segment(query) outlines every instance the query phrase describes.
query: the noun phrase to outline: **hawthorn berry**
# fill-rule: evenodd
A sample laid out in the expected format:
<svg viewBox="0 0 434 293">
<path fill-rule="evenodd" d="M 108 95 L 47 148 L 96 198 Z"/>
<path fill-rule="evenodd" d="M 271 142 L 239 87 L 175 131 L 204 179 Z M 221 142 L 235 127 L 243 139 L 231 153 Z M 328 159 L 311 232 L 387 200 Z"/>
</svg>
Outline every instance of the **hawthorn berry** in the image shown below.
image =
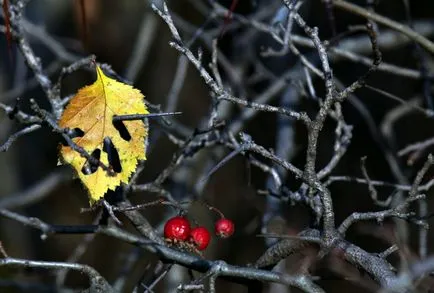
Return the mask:
<svg viewBox="0 0 434 293">
<path fill-rule="evenodd" d="M 191 242 L 195 245 L 198 250 L 202 250 L 206 249 L 209 244 L 211 239 L 211 235 L 207 228 L 203 227 L 196 227 L 191 230 L 190 234 L 190 238 Z"/>
<path fill-rule="evenodd" d="M 190 234 L 191 229 L 189 221 L 184 217 L 180 216 L 175 216 L 177 217 L 173 217 L 166 222 L 164 228 L 164 237 L 169 240 L 172 241 L 183 241 L 187 240 Z"/>
<path fill-rule="evenodd" d="M 215 224 L 215 231 L 216 235 L 222 238 L 227 238 L 231 236 L 234 232 L 235 229 L 234 224 L 232 221 L 226 218 L 220 218 Z"/>
</svg>

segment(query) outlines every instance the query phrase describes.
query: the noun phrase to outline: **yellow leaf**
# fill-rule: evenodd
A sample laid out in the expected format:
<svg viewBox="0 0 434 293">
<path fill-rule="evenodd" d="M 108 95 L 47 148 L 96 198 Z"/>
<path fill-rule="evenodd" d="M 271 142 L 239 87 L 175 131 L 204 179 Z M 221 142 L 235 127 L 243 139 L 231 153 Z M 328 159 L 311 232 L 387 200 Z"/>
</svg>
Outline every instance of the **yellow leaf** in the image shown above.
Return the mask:
<svg viewBox="0 0 434 293">
<path fill-rule="evenodd" d="M 113 116 L 118 115 L 145 114 L 149 113 L 144 103 L 144 97 L 139 90 L 106 76 L 97 65 L 97 80 L 93 84 L 80 89 L 67 106 L 59 122 L 59 126 L 73 130 L 80 136 L 73 138 L 74 143 L 83 148 L 86 152 L 99 159 L 104 165 L 109 167 L 114 172 L 107 172 L 100 166 L 92 165 L 79 153 L 68 146 L 62 146 L 60 152 L 62 162 L 72 165 L 81 180 L 88 190 L 91 205 L 103 197 L 109 188 L 113 190 L 122 183 L 128 183 L 130 177 L 136 169 L 138 161 L 146 159 L 146 141 L 148 133 L 148 127 L 141 120 L 125 121 L 113 124 Z"/>
</svg>

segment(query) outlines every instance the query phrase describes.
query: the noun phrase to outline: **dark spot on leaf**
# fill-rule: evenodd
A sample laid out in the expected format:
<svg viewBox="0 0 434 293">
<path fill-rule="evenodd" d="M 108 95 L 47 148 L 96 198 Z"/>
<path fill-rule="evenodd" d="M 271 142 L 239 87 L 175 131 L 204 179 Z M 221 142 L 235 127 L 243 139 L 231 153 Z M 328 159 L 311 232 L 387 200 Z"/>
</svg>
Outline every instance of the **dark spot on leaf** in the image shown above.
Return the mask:
<svg viewBox="0 0 434 293">
<path fill-rule="evenodd" d="M 124 141 L 129 141 L 131 140 L 131 136 L 123 121 L 121 120 L 116 120 L 114 121 L 113 122 L 113 126 L 116 128 L 120 135 L 122 139 L 126 140 Z"/>
<path fill-rule="evenodd" d="M 91 162 L 88 159 L 83 166 L 81 170 L 82 173 L 86 175 L 88 175 L 92 174 L 96 172 L 98 168 L 98 164 Z M 100 160 L 101 151 L 100 149 L 96 149 L 91 153 L 91 157 L 98 161 Z"/>
<path fill-rule="evenodd" d="M 116 148 L 113 144 L 111 139 L 109 137 L 105 137 L 104 139 L 103 146 L 103 151 L 107 153 L 108 157 L 109 166 L 113 167 L 111 168 L 117 173 L 121 173 L 122 169 L 120 161 L 119 154 Z"/>
<path fill-rule="evenodd" d="M 73 130 L 72 128 L 70 135 L 69 135 L 71 138 L 82 137 L 84 136 L 84 131 L 82 129 L 78 128 L 74 128 Z"/>
<path fill-rule="evenodd" d="M 82 129 L 78 128 L 71 129 L 67 128 L 66 130 L 65 128 L 65 134 L 69 136 L 72 139 L 78 137 L 82 137 L 84 136 L 84 132 Z M 61 144 L 64 146 L 68 146 L 68 144 L 64 137 L 62 137 L 61 140 Z"/>
</svg>

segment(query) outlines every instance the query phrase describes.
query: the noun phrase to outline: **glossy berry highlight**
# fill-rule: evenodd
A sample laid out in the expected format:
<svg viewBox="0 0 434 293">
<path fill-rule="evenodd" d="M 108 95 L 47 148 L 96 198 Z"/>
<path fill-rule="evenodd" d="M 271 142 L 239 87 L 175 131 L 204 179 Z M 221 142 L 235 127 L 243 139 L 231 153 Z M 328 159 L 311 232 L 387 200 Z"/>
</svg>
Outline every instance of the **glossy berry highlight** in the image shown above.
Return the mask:
<svg viewBox="0 0 434 293">
<path fill-rule="evenodd" d="M 220 218 L 215 224 L 215 231 L 216 235 L 222 238 L 227 238 L 234 234 L 235 228 L 235 227 L 234 223 L 230 220 L 226 218 Z"/>
<path fill-rule="evenodd" d="M 209 244 L 211 239 L 211 235 L 207 228 L 203 227 L 196 227 L 191 230 L 190 235 L 190 240 L 195 246 L 198 250 L 202 250 L 206 249 Z"/>
<path fill-rule="evenodd" d="M 169 240 L 172 241 L 183 241 L 187 240 L 190 234 L 191 230 L 190 224 L 188 220 L 184 217 L 180 216 L 177 216 L 172 218 L 167 221 L 164 227 L 164 237 Z"/>
</svg>

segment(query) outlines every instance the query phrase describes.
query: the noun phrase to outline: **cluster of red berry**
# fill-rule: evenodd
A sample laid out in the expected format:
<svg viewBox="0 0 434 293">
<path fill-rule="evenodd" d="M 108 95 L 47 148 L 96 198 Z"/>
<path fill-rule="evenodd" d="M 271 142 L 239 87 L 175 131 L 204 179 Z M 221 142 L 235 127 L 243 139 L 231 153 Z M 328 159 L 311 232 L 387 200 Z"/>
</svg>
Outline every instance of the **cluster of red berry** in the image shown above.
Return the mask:
<svg viewBox="0 0 434 293">
<path fill-rule="evenodd" d="M 202 226 L 191 228 L 190 223 L 187 218 L 181 216 L 177 216 L 168 220 L 165 225 L 164 230 L 164 236 L 166 240 L 172 243 L 183 243 L 188 242 L 194 245 L 196 249 L 201 251 L 207 248 L 209 244 L 211 239 L 211 235 L 207 228 Z M 226 218 L 220 218 L 215 224 L 215 234 L 222 238 L 227 238 L 231 236 L 234 232 L 235 227 L 233 222 Z"/>
</svg>

